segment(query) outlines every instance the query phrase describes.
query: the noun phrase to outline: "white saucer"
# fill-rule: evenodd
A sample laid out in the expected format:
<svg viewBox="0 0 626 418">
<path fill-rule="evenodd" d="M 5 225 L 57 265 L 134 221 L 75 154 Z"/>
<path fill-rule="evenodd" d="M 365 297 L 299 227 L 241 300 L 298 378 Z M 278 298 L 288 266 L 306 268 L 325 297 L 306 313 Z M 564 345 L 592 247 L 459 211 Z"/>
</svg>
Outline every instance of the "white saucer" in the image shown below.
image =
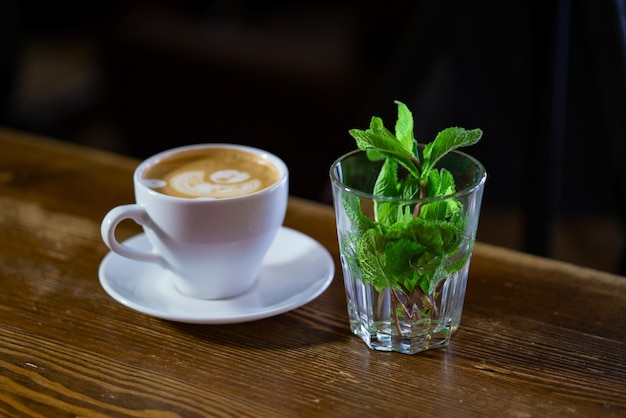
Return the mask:
<svg viewBox="0 0 626 418">
<path fill-rule="evenodd" d="M 113 298 L 125 306 L 148 315 L 172 321 L 203 324 L 226 324 L 252 321 L 284 313 L 308 303 L 323 293 L 333 280 L 335 267 L 332 257 L 322 245 L 307 235 L 292 229 L 283 227 L 279 232 L 261 266 L 257 283 L 245 294 L 227 300 L 203 300 L 186 296 L 178 292 L 170 278 L 170 273 L 155 264 L 130 260 L 112 252 L 108 253 L 102 261 L 99 269 L 100 282 L 105 291 Z M 143 233 L 126 240 L 126 244 L 136 248 L 149 249 L 150 245 Z"/>
</svg>

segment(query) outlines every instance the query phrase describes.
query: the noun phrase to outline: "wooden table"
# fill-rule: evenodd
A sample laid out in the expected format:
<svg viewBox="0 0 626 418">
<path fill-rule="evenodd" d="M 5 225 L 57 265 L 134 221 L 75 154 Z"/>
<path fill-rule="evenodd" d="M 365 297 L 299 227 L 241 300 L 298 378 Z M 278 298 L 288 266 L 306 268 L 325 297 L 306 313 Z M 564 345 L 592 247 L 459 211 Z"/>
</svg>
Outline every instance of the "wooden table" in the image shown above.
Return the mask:
<svg viewBox="0 0 626 418">
<path fill-rule="evenodd" d="M 477 243 L 468 285 L 461 329 L 454 335 L 449 347 L 412 356 L 372 351 L 349 331 L 332 208 L 292 197 L 285 224 L 315 238 L 333 253 L 337 269 L 333 283 L 319 298 L 291 312 L 254 322 L 229 325 L 193 325 L 168 322 L 133 311 L 116 302 L 103 291 L 98 280 L 98 266 L 108 251 L 100 239 L 99 224 L 110 207 L 133 201 L 131 174 L 138 161 L 128 158 L 0 128 L 0 416 L 289 416 L 501 416 L 524 417 L 567 416 L 626 416 L 626 278 Z M 129 237 L 140 232 L 137 226 L 123 224 L 121 234 Z"/>
</svg>

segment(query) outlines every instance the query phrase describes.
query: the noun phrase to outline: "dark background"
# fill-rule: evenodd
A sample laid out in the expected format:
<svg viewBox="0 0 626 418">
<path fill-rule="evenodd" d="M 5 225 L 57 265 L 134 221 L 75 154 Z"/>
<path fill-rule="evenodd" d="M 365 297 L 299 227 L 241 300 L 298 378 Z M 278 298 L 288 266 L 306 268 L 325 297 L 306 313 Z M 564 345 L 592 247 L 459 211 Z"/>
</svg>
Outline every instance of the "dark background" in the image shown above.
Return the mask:
<svg viewBox="0 0 626 418">
<path fill-rule="evenodd" d="M 528 2 L 394 1 L 130 1 L 58 2 L 0 0 L 0 124 L 143 158 L 170 147 L 199 142 L 236 142 L 265 148 L 284 158 L 291 170 L 291 193 L 330 204 L 327 169 L 335 158 L 355 147 L 347 129 L 366 128 L 372 115 L 379 115 L 392 128 L 396 117 L 395 99 L 405 102 L 414 113 L 417 140 L 430 141 L 438 131 L 448 126 L 481 127 L 485 133 L 481 142 L 467 151 L 483 162 L 489 172 L 478 239 L 585 264 L 579 255 L 562 255 L 564 245 L 587 255 L 591 250 L 605 256 L 592 267 L 622 272 L 625 169 L 626 70 L 624 1 L 532 1 Z"/>
</svg>

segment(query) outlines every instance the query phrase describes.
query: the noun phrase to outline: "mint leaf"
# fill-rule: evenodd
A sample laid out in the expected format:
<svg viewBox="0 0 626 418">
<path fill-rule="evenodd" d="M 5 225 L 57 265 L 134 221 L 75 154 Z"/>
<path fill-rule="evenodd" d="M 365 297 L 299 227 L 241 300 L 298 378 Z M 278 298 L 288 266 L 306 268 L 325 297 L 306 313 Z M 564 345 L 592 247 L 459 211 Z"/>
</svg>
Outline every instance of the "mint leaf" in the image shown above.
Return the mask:
<svg viewBox="0 0 626 418">
<path fill-rule="evenodd" d="M 419 280 L 420 275 L 416 269 L 412 267 L 414 260 L 416 263 L 418 258 L 423 255 L 426 249 L 420 243 L 407 239 L 402 239 L 388 242 L 385 248 L 385 254 L 387 271 L 397 282 L 402 284 L 407 288 L 413 288 Z"/>
<path fill-rule="evenodd" d="M 376 223 L 362 213 L 360 200 L 358 196 L 344 193 L 342 202 L 346 216 L 357 234 L 361 234 L 369 229 L 376 227 Z"/>
<path fill-rule="evenodd" d="M 357 261 L 363 282 L 371 284 L 379 291 L 384 288 L 392 286 L 392 282 L 388 280 L 387 271 L 387 265 L 385 259 L 385 252 L 384 250 L 386 242 L 383 236 L 375 229 L 369 229 L 363 233 L 358 243 L 356 254 Z"/>
<path fill-rule="evenodd" d="M 398 166 L 397 162 L 392 159 L 386 159 L 380 171 L 372 193 L 377 196 L 397 197 L 400 189 L 400 184 L 397 176 Z M 397 210 L 393 202 L 391 202 L 376 200 L 374 204 L 375 221 L 384 221 L 385 224 L 396 222 L 398 218 L 398 214 L 392 213 Z"/>
<path fill-rule="evenodd" d="M 442 255 L 443 241 L 439 229 L 435 223 L 427 221 L 420 217 L 413 217 L 408 221 L 402 222 L 398 222 L 386 228 L 385 237 L 389 240 L 394 240 L 405 239 L 420 243 L 430 253 L 435 257 Z"/>
<path fill-rule="evenodd" d="M 428 172 L 432 169 L 439 159 L 449 152 L 460 147 L 464 147 L 472 145 L 478 142 L 482 136 L 482 130 L 478 129 L 468 130 L 458 127 L 450 127 L 438 133 L 434 141 L 426 145 L 423 152 L 423 158 L 422 175 L 428 175 Z"/>
<path fill-rule="evenodd" d="M 357 129 L 352 129 L 348 132 L 356 141 L 358 148 L 365 150 L 374 149 L 380 152 L 400 155 L 407 154 L 402 145 L 391 132 L 385 128 L 381 119 L 377 117 L 372 117 L 370 124 L 370 128 L 364 131 Z"/>
<path fill-rule="evenodd" d="M 414 122 L 412 114 L 405 104 L 399 101 L 395 101 L 398 107 L 398 116 L 395 128 L 395 135 L 405 151 L 409 154 L 414 154 L 415 141 L 413 135 Z"/>
<path fill-rule="evenodd" d="M 381 159 L 381 155 L 387 158 L 391 158 L 395 160 L 410 172 L 412 176 L 419 177 L 419 164 L 413 153 L 414 148 L 413 143 L 404 142 L 399 141 L 394 134 L 384 127 L 382 120 L 378 117 L 372 117 L 369 129 L 366 130 L 352 129 L 348 133 L 355 139 L 358 148 L 368 152 L 368 157 L 373 160 Z"/>
<path fill-rule="evenodd" d="M 456 199 L 451 198 L 449 199 L 435 200 L 425 204 L 421 209 L 420 215 L 422 218 L 434 221 L 446 221 L 454 214 L 462 210 L 462 204 Z M 433 170 L 429 173 L 429 177 L 427 185 L 427 192 L 428 196 L 433 197 L 449 196 L 455 193 L 455 186 L 452 174 L 445 168 L 440 170 Z"/>
<path fill-rule="evenodd" d="M 386 159 L 382 166 L 375 184 L 374 187 L 373 194 L 377 196 L 394 197 L 399 197 L 400 185 L 397 173 L 398 173 L 398 165 L 396 161 L 392 159 Z"/>
</svg>

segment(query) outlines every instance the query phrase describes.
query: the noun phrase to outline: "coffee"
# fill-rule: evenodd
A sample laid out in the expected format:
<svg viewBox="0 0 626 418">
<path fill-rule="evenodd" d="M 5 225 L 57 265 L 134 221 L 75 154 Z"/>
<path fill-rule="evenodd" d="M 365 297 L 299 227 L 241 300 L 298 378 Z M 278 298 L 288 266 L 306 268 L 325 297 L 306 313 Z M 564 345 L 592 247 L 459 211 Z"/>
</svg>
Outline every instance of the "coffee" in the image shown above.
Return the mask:
<svg viewBox="0 0 626 418">
<path fill-rule="evenodd" d="M 267 160 L 257 155 L 240 149 L 222 148 L 203 148 L 180 151 L 161 160 L 146 168 L 141 177 L 143 182 L 149 187 L 161 193 L 176 197 L 191 198 L 227 198 L 241 196 L 257 192 L 271 186 L 279 180 L 280 174 L 277 168 Z"/>
</svg>

